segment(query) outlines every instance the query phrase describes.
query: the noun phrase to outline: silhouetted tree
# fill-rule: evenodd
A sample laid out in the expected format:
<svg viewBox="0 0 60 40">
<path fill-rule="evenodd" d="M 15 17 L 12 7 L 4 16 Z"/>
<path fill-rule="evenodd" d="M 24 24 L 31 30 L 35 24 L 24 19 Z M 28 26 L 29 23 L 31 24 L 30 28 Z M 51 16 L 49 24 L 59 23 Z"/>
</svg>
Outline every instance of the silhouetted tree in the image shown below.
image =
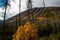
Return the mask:
<svg viewBox="0 0 60 40">
<path fill-rule="evenodd" d="M 5 21 L 6 14 L 7 8 L 8 3 L 9 5 L 8 0 L 6 0 L 5 4 L 4 5 L 5 13 L 4 11 L 4 16 L 3 27 L 3 33 L 2 40 L 4 40 L 4 33 Z"/>
<path fill-rule="evenodd" d="M 28 15 L 32 14 L 32 21 L 34 19 L 33 16 L 32 4 L 32 0 L 28 0 L 28 2 L 27 6 L 28 10 L 31 10 L 31 12 L 28 12 Z M 29 19 L 30 21 L 30 16 Z"/>
<path fill-rule="evenodd" d="M 3 8 L 5 10 L 4 15 L 3 27 L 3 33 L 2 40 L 4 40 L 4 31 L 5 23 L 6 17 L 5 19 L 6 16 L 7 6 L 11 7 L 9 6 L 12 6 L 8 3 L 10 3 L 10 0 L 5 0 L 5 2 Z"/>
<path fill-rule="evenodd" d="M 21 0 L 19 0 L 19 27 L 21 22 L 20 21 L 20 17 L 21 5 Z"/>
<path fill-rule="evenodd" d="M 45 8 L 45 1 L 43 0 L 43 4 Z"/>
</svg>

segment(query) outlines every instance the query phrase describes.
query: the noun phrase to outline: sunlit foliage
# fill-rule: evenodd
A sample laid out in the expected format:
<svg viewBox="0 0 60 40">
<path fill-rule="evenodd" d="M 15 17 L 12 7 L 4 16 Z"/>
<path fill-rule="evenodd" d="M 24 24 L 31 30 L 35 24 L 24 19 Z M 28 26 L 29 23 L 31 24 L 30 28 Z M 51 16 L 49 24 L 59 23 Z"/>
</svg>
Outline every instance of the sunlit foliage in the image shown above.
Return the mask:
<svg viewBox="0 0 60 40">
<path fill-rule="evenodd" d="M 13 36 L 13 40 L 39 40 L 38 34 L 36 33 L 38 33 L 37 28 L 36 26 L 28 21 L 29 22 L 25 22 L 27 23 L 23 26 L 18 27 L 18 28 L 16 32 Z"/>
</svg>

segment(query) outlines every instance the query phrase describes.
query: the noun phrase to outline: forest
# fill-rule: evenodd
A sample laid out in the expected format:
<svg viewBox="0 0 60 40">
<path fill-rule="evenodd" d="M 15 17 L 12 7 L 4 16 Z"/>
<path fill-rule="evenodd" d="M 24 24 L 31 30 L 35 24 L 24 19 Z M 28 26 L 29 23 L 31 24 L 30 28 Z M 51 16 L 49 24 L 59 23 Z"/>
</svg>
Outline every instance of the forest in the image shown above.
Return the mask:
<svg viewBox="0 0 60 40">
<path fill-rule="evenodd" d="M 3 15 L 4 13 L 3 17 L 2 15 L 3 19 L 4 20 L 0 20 L 0 40 L 60 40 L 60 7 L 46 7 L 45 2 L 44 0 L 43 1 L 43 6 L 45 7 L 35 7 L 33 8 L 32 0 L 28 0 L 27 3 L 27 10 L 26 10 L 22 12 L 21 11 L 21 1 L 23 0 L 19 0 L 19 13 L 9 18 L 6 18 L 7 10 L 9 6 L 10 10 L 11 8 L 10 0 L 5 0 L 5 3 L 4 0 L 2 2 L 5 4 L 0 6 L 4 6 L 3 7 L 2 11 L 3 9 L 4 11 Z M 12 1 L 15 2 L 15 0 Z M 8 17 L 9 17 L 9 16 L 8 15 Z"/>
</svg>

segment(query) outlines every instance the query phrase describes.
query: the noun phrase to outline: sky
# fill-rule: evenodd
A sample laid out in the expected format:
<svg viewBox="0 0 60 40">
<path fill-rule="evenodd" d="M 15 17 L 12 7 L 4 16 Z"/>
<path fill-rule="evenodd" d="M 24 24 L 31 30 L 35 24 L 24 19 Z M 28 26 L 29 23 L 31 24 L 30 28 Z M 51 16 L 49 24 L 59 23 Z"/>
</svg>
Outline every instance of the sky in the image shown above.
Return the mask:
<svg viewBox="0 0 60 40">
<path fill-rule="evenodd" d="M 7 19 L 18 14 L 19 12 L 19 0 L 15 0 L 15 1 L 10 0 L 11 8 L 11 10 L 8 5 L 6 16 L 6 20 Z M 44 0 L 45 4 L 45 7 L 60 7 L 60 0 Z M 33 8 L 38 7 L 44 7 L 43 2 L 43 0 L 39 0 L 35 1 L 37 0 L 32 0 L 32 2 Z M 0 0 L 0 20 L 3 20 L 4 14 L 3 5 L 5 4 L 6 0 Z M 21 12 L 28 10 L 27 9 L 27 1 L 29 0 L 21 0 Z"/>
</svg>

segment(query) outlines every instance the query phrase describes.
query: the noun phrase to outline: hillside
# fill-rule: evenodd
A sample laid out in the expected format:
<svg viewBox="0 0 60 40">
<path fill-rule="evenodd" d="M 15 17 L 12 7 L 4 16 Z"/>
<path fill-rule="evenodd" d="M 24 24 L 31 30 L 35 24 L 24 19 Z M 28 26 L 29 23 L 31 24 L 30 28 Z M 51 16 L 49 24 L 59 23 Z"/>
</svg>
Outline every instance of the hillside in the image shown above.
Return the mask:
<svg viewBox="0 0 60 40">
<path fill-rule="evenodd" d="M 56 30 L 54 33 L 55 33 L 56 31 L 58 31 L 58 32 L 60 31 L 60 27 L 59 26 L 60 26 L 60 8 L 57 8 L 57 7 L 51 7 L 49 8 L 49 7 L 45 8 L 42 7 L 42 8 L 35 8 L 22 12 L 6 20 L 6 25 L 4 29 L 5 30 L 4 35 L 6 35 L 6 37 L 9 36 L 8 38 L 11 38 L 12 36 L 16 31 L 18 29 L 18 27 L 25 25 L 25 24 L 27 21 L 30 21 L 32 23 L 34 22 L 35 25 L 37 25 L 37 27 L 38 27 L 41 34 L 40 34 L 40 38 L 43 35 L 43 36 L 49 36 L 50 34 L 53 33 L 54 30 Z M 58 28 L 56 29 L 56 27 L 59 27 L 59 31 L 57 30 Z M 33 16 L 32 16 L 32 13 L 33 13 Z M 53 30 L 53 28 L 55 29 Z M 49 35 L 48 32 L 49 32 Z M 19 20 L 21 20 L 19 21 Z M 45 32 L 45 31 L 47 31 Z M 43 34 L 44 34 L 44 35 Z"/>
</svg>

